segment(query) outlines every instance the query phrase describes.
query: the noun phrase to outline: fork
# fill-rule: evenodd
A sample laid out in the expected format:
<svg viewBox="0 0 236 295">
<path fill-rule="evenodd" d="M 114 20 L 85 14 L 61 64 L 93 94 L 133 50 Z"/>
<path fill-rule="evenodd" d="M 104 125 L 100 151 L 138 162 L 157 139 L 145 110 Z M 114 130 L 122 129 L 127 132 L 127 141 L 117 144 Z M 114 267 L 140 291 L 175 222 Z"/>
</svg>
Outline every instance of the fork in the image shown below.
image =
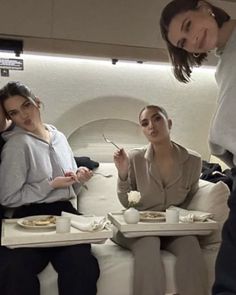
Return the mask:
<svg viewBox="0 0 236 295">
<path fill-rule="evenodd" d="M 121 148 L 116 144 L 112 141 L 106 138 L 104 134 L 102 134 L 104 139 L 107 143 L 109 143 L 113 145 L 118 149 L 120 150 Z"/>
<path fill-rule="evenodd" d="M 106 178 L 109 178 L 114 176 L 111 174 L 104 174 L 100 172 L 93 172 L 93 174 L 101 175 L 102 176 Z"/>
</svg>

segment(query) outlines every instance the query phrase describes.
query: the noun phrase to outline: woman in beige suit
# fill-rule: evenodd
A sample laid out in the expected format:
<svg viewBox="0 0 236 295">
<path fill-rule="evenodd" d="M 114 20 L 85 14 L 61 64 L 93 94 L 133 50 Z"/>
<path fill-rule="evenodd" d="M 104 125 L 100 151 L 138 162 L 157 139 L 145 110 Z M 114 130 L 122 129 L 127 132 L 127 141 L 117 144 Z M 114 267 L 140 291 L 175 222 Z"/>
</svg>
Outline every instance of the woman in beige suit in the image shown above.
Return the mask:
<svg viewBox="0 0 236 295">
<path fill-rule="evenodd" d="M 114 161 L 117 168 L 119 177 L 118 182 L 118 196 L 121 203 L 128 208 L 128 197 L 127 193 L 132 190 L 140 191 L 141 197 L 136 209 L 143 210 L 163 211 L 171 205 L 184 207 L 190 202 L 191 198 L 198 188 L 198 184 L 201 168 L 201 157 L 195 152 L 186 149 L 171 140 L 170 133 L 172 122 L 168 117 L 167 113 L 162 107 L 150 105 L 142 109 L 139 115 L 139 121 L 143 132 L 149 142 L 148 146 L 140 149 L 133 149 L 127 154 L 122 148 L 114 153 Z M 134 272 L 133 295 L 164 295 L 166 286 L 165 277 L 160 251 L 162 249 L 166 249 L 171 252 L 176 256 L 176 281 L 179 294 L 184 295 L 207 295 L 207 277 L 206 268 L 199 244 L 198 239 L 194 236 L 159 237 L 155 236 L 149 236 L 138 238 L 125 238 L 119 231 L 114 240 L 120 245 L 131 250 L 134 256 Z"/>
</svg>

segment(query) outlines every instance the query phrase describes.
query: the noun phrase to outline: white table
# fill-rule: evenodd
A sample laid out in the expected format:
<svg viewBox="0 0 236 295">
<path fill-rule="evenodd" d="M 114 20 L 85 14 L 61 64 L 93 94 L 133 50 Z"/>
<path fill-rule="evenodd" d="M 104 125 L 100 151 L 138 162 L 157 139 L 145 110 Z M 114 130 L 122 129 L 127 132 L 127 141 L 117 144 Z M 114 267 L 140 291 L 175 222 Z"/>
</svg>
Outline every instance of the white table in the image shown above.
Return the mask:
<svg viewBox="0 0 236 295">
<path fill-rule="evenodd" d="M 139 222 L 136 224 L 127 224 L 124 219 L 122 211 L 117 213 L 109 213 L 108 216 L 109 219 L 125 237 L 130 237 L 153 236 L 175 236 L 182 235 L 180 236 L 187 235 L 208 235 L 213 231 L 219 229 L 219 225 L 216 221 L 209 219 L 207 221 L 203 222 L 184 223 L 178 222 L 180 223 L 171 224 L 164 222 Z"/>
<path fill-rule="evenodd" d="M 71 231 L 68 233 L 56 233 L 55 228 L 51 229 L 26 229 L 17 224 L 17 219 L 6 219 L 2 221 L 2 235 L 1 237 L 2 245 L 6 246 L 10 248 L 29 247 L 50 247 L 72 245 L 83 243 L 104 243 L 107 239 L 112 237 L 113 233 L 111 229 L 107 228 L 100 231 L 86 232 L 73 227 L 71 227 Z"/>
</svg>

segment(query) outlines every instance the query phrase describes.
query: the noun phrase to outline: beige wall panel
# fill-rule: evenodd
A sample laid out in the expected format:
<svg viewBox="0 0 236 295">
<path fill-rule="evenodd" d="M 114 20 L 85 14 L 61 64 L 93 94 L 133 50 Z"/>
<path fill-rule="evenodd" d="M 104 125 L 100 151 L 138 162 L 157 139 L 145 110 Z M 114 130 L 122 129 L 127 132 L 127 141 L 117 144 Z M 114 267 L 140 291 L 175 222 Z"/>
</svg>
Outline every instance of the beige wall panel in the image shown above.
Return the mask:
<svg viewBox="0 0 236 295">
<path fill-rule="evenodd" d="M 0 14 L 0 37 L 13 37 L 18 36 L 25 40 L 24 52 L 36 52 L 80 56 L 90 56 L 116 58 L 126 60 L 161 61 L 166 62 L 168 59 L 163 42 L 160 35 L 158 22 L 162 9 L 170 0 L 68 0 L 0 0 L 1 7 Z M 220 5 L 226 9 L 234 18 L 236 14 L 236 4 L 234 3 L 217 0 L 212 0 L 216 5 Z M 215 65 L 217 60 L 211 57 L 208 64 Z"/>
<path fill-rule="evenodd" d="M 85 0 L 57 0 L 54 4 L 54 14 L 53 37 L 60 39 L 67 39 L 103 43 L 145 47 L 150 48 L 165 48 L 159 29 L 159 21 L 161 12 L 163 8 L 170 0 Z M 236 17 L 236 4 L 219 0 L 212 0 L 213 3 L 225 9 L 232 17 Z"/>
<path fill-rule="evenodd" d="M 147 47 L 157 47 L 157 41 L 158 23 L 159 1 L 153 0 L 85 0 L 76 1 L 72 0 L 56 0 L 54 6 L 54 21 L 53 34 L 55 38 L 70 39 L 74 39 L 86 41 L 108 43 Z"/>
<path fill-rule="evenodd" d="M 51 37 L 52 10 L 52 0 L 42 0 L 38 1 L 34 0 L 0 0 L 0 34 L 13 35 L 29 36 L 40 37 Z"/>
</svg>

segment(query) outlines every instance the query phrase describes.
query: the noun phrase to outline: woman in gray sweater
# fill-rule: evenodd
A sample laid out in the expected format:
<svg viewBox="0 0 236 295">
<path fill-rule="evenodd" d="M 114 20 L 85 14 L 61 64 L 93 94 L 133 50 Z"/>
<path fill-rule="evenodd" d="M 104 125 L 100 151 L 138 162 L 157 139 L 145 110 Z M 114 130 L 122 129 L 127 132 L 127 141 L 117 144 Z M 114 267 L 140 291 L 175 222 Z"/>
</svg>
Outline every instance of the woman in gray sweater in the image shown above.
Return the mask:
<svg viewBox="0 0 236 295">
<path fill-rule="evenodd" d="M 1 185 L 0 196 L 0 204 L 12 210 L 14 218 L 36 215 L 60 215 L 62 211 L 78 214 L 77 210 L 73 207 L 71 201 L 78 193 L 81 183 L 87 181 L 93 174 L 85 167 L 77 168 L 71 149 L 64 135 L 51 125 L 43 124 L 40 113 L 41 102 L 28 87 L 18 82 L 10 82 L 0 90 L 0 102 L 7 118 L 11 119 L 16 126 L 11 130 L 2 134 L 6 142 L 2 150 L 0 172 L 0 181 Z M 58 274 L 58 287 L 60 295 L 75 294 L 96 295 L 96 282 L 99 276 L 99 268 L 96 258 L 92 255 L 90 244 L 78 244 L 80 245 L 51 248 L 24 248 L 11 250 L 15 253 L 20 253 L 22 257 L 14 261 L 14 267 L 20 269 L 24 266 L 24 274 L 33 291 L 24 295 L 40 295 L 40 289 L 37 274 L 41 272 L 50 261 Z"/>
<path fill-rule="evenodd" d="M 134 190 L 140 192 L 141 198 L 136 208 L 140 210 L 163 211 L 171 205 L 186 207 L 194 193 L 197 191 L 201 168 L 201 157 L 195 152 L 186 149 L 170 139 L 170 131 L 172 126 L 172 122 L 169 118 L 166 111 L 160 106 L 146 106 L 140 113 L 139 120 L 143 132 L 149 142 L 148 146 L 140 149 L 131 150 L 128 154 L 122 149 L 114 153 L 114 161 L 117 168 L 119 177 L 118 182 L 118 196 L 121 203 L 128 208 L 128 192 Z M 164 295 L 166 286 L 165 277 L 160 250 L 165 248 L 177 257 L 175 273 L 178 293 L 182 295 L 206 295 L 207 291 L 206 268 L 197 237 L 193 236 L 164 237 L 152 236 L 147 236 L 139 238 L 125 238 L 119 231 L 114 240 L 119 244 L 131 250 L 134 256 L 134 274 L 133 295 Z"/>
</svg>

